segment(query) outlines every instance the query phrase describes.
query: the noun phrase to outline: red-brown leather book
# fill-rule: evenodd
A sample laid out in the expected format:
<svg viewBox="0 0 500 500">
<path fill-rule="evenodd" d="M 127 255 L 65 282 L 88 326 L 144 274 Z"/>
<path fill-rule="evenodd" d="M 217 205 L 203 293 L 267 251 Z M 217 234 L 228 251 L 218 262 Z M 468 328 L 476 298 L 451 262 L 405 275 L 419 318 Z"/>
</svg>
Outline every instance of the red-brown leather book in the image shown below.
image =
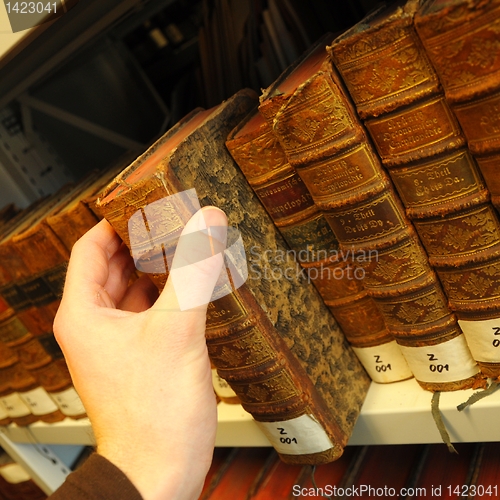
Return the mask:
<svg viewBox="0 0 500 500">
<path fill-rule="evenodd" d="M 438 77 L 415 30 L 414 19 L 422 0 L 409 0 L 402 4 L 394 4 L 367 17 L 334 41 L 328 50 L 347 87 L 403 203 L 407 215 L 416 229 L 429 258 L 440 279 L 452 310 L 459 319 L 471 319 L 487 315 L 498 318 L 500 314 L 499 288 L 495 285 L 483 286 L 480 292 L 472 288 L 486 275 L 494 279 L 500 256 L 500 221 L 474 158 L 469 152 L 464 135 L 442 91 Z M 464 331 L 473 356 L 487 377 L 497 378 L 500 374 L 500 351 L 492 345 L 492 330 L 484 329 L 483 334 L 473 338 Z"/>
<path fill-rule="evenodd" d="M 359 459 L 363 452 L 363 448 L 348 446 L 344 454 L 338 461 L 328 464 L 317 466 L 313 472 L 311 468 L 305 470 L 301 477 L 295 482 L 289 490 L 286 496 L 274 498 L 285 498 L 288 500 L 295 498 L 308 498 L 343 497 L 339 490 L 349 484 L 349 480 L 353 471 L 356 467 Z M 336 495 L 335 487 L 338 490 Z M 278 477 L 275 481 L 279 482 Z"/>
<path fill-rule="evenodd" d="M 101 178 L 102 174 L 98 172 L 93 172 L 80 184 L 79 193 L 74 196 L 73 200 L 57 209 L 46 218 L 46 222 L 59 239 L 66 249 L 70 250 L 79 238 L 99 221 L 99 220 L 83 200 L 97 194 L 102 187 L 104 183 Z"/>
<path fill-rule="evenodd" d="M 252 496 L 252 500 L 264 500 L 287 499 L 293 491 L 293 486 L 300 483 L 301 477 L 305 475 L 311 469 L 309 466 L 305 466 L 286 464 L 276 458 L 270 465 L 264 476 L 260 482 L 258 489 Z M 340 459 L 331 464 L 337 464 L 344 462 L 344 454 Z M 349 455 L 349 449 L 347 448 L 345 453 Z M 332 465 L 328 464 L 320 467 Z"/>
<path fill-rule="evenodd" d="M 450 493 L 456 497 L 458 493 L 464 495 L 469 495 L 469 498 L 498 498 L 500 495 L 500 445 L 497 441 L 479 444 L 479 451 L 472 476 L 467 488 L 454 488 Z"/>
<path fill-rule="evenodd" d="M 344 253 L 352 252 L 365 273 L 363 283 L 364 287 L 380 308 L 388 328 L 400 346 L 415 377 L 421 386 L 430 390 L 455 390 L 483 383 L 479 370 L 469 351 L 465 338 L 448 306 L 446 298 L 418 237 L 376 153 L 339 77 L 329 61 L 325 47 L 325 51 L 320 51 L 307 58 L 290 73 L 284 75 L 265 91 L 261 98 L 260 111 L 270 122 L 288 158 L 308 188 L 317 206 L 323 213 L 336 236 Z"/>
<path fill-rule="evenodd" d="M 17 391 L 14 390 L 10 382 L 14 379 L 13 369 L 14 364 L 9 366 L 0 368 L 0 404 L 7 415 L 9 422 L 14 423 L 20 426 L 26 426 L 39 420 L 39 418 L 33 414 L 30 408 L 20 396 Z"/>
<path fill-rule="evenodd" d="M 500 22 L 500 3 L 496 0 L 482 1 L 441 0 L 426 2 L 415 16 L 415 26 L 417 31 L 442 85 L 446 99 L 459 122 L 467 140 L 468 148 L 475 158 L 492 196 L 492 202 L 499 208 L 499 186 L 498 163 L 500 159 L 500 129 L 499 124 L 500 88 L 500 63 L 498 33 L 498 26 Z M 475 232 L 467 228 L 464 234 L 471 246 L 471 257 L 464 267 L 450 266 L 439 273 L 444 287 L 458 311 L 461 326 L 468 339 L 471 350 L 485 372 L 492 377 L 498 377 L 498 342 L 496 326 L 500 315 L 500 245 L 492 237 L 498 226 L 485 211 L 472 210 L 469 224 Z M 484 250 L 489 245 L 489 251 Z"/>
<path fill-rule="evenodd" d="M 412 374 L 395 340 L 387 329 L 379 308 L 365 290 L 354 259 L 341 253 L 335 236 L 322 213 L 318 210 L 309 191 L 295 170 L 288 161 L 282 148 L 268 123 L 256 109 L 249 114 L 229 135 L 226 146 L 289 246 L 290 251 L 302 268 L 304 277 L 314 284 L 368 373 L 375 382 L 386 383 L 412 378 Z"/>
<path fill-rule="evenodd" d="M 21 256 L 14 249 L 12 239 L 14 233 L 33 224 L 39 219 L 41 214 L 48 210 L 56 204 L 58 199 L 58 195 L 54 195 L 34 204 L 27 209 L 23 213 L 4 229 L 0 237 L 0 294 L 14 312 L 15 316 L 10 323 L 10 331 L 13 335 L 17 329 L 16 338 L 20 339 L 26 335 L 26 330 L 32 335 L 41 335 L 51 328 L 52 319 L 49 313 L 33 304 L 41 297 L 43 298 L 43 293 L 37 293 L 37 284 L 40 284 L 39 280 L 33 280 Z"/>
<path fill-rule="evenodd" d="M 367 498 L 379 496 L 383 498 L 397 497 L 402 489 L 406 486 L 420 457 L 421 449 L 421 445 L 378 445 L 367 447 L 367 451 L 359 469 L 358 473 L 350 484 L 345 484 L 341 487 L 346 488 L 352 488 L 348 491 L 356 491 L 359 496 Z"/>
<path fill-rule="evenodd" d="M 199 497 L 199 500 L 206 500 L 220 480 L 230 464 L 236 453 L 236 449 L 231 447 L 215 447 L 211 465 L 205 479 L 202 491 Z"/>
<path fill-rule="evenodd" d="M 239 404 L 241 403 L 238 397 L 227 381 L 222 378 L 217 371 L 217 369 L 212 365 L 212 382 L 214 390 L 218 400 L 230 404 Z"/>
<path fill-rule="evenodd" d="M 266 469 L 266 464 L 274 450 L 271 448 L 250 448 L 239 448 L 234 457 L 217 484 L 211 491 L 206 500 L 247 500 L 249 491 L 254 487 L 256 481 L 260 481 L 262 471 Z"/>
<path fill-rule="evenodd" d="M 346 344 L 336 322 L 311 284 L 301 282 L 294 275 L 287 279 L 264 279 L 264 271 L 285 272 L 287 267 L 295 268 L 295 261 L 285 255 L 285 260 L 272 268 L 262 260 L 249 263 L 248 278 L 244 284 L 208 305 L 206 333 L 208 352 L 221 377 L 227 381 L 285 461 L 293 463 L 318 463 L 332 461 L 340 456 L 354 425 L 370 382 L 369 378 L 353 352 Z M 155 264 L 171 253 L 171 247 L 161 247 L 165 234 L 178 234 L 196 207 L 196 203 L 216 205 L 227 213 L 230 226 L 237 226 L 247 255 L 255 259 L 266 251 L 285 251 L 287 246 L 225 147 L 228 134 L 257 103 L 256 94 L 245 89 L 213 109 L 192 114 L 121 173 L 96 201 L 99 209 L 131 250 L 137 261 Z M 180 193 L 195 193 L 190 189 L 196 189 L 196 196 L 190 199 L 191 207 L 185 204 L 177 208 L 167 198 Z M 142 213 L 154 214 L 159 209 L 175 222 L 174 228 L 167 226 L 163 217 L 144 224 Z M 167 273 L 164 265 L 162 272 L 150 268 L 150 276 L 160 288 L 166 281 Z M 138 233 L 133 233 L 134 248 L 129 235 L 129 223 Z"/>
<path fill-rule="evenodd" d="M 18 357 L 14 350 L 10 349 L 4 342 L 0 342 L 0 370 L 8 368 L 14 364 L 18 362 Z M 5 426 L 12 422 L 9 412 L 8 408 L 4 405 L 4 401 L 0 397 L 0 425 Z M 10 388 L 10 379 L 9 381 L 6 376 L 1 378 L 0 393 L 5 394 Z"/>
<path fill-rule="evenodd" d="M 78 190 L 73 197 L 72 201 L 62 206 L 49 215 L 46 219 L 47 223 L 69 252 L 77 240 L 97 223 L 102 218 L 95 207 L 95 201 L 98 195 L 106 185 L 128 165 L 136 157 L 128 153 L 102 172 L 97 171 L 92 173 L 82 180 L 79 184 Z"/>
<path fill-rule="evenodd" d="M 37 419 L 52 422 L 64 419 L 64 415 L 50 397 L 42 383 L 31 373 L 25 370 L 39 369 L 53 362 L 52 358 L 45 350 L 39 341 L 21 319 L 25 320 L 36 334 L 43 334 L 45 324 L 48 323 L 48 316 L 40 312 L 27 296 L 26 291 L 23 287 L 21 278 L 29 274 L 22 259 L 12 248 L 12 237 L 16 230 L 26 227 L 39 216 L 39 211 L 44 210 L 54 204 L 54 199 L 49 202 L 38 204 L 35 211 L 20 219 L 17 224 L 12 225 L 6 233 L 0 244 L 0 248 L 3 286 L 2 287 L 3 297 L 10 307 L 1 315 L 0 324 L 0 340 L 12 351 L 16 353 L 17 363 L 3 370 L 4 384 L 2 392 L 4 397 L 2 401 L 13 416 L 12 420 L 20 425 L 25 425 Z M 24 415 L 27 407 L 33 415 Z"/>
<path fill-rule="evenodd" d="M 481 157 L 493 154 L 498 155 L 500 148 L 500 131 L 498 127 L 498 110 L 500 95 L 500 58 L 498 54 L 498 25 L 500 17 L 500 2 L 496 0 L 435 0 L 426 2 L 417 14 L 415 20 L 416 29 L 438 74 L 447 98 L 462 127 L 472 153 Z"/>
<path fill-rule="evenodd" d="M 74 389 L 61 352 L 57 349 L 49 349 L 50 346 L 57 345 L 55 341 L 51 343 L 53 321 L 60 301 L 69 252 L 54 234 L 46 222 L 47 215 L 72 199 L 76 190 L 69 188 L 57 194 L 51 201 L 41 205 L 34 213 L 12 228 L 0 244 L 0 252 L 5 276 L 9 273 L 11 280 L 3 289 L 19 291 L 18 295 L 8 292 L 7 297 L 12 303 L 12 314 L 9 320 L 9 328 L 0 324 L 0 331 L 3 340 L 10 347 L 15 349 L 23 366 L 34 376 L 42 388 L 51 394 L 58 405 L 57 419 L 62 420 L 65 415 L 80 419 L 85 413 L 83 407 Z M 17 297 L 25 297 L 27 306 L 21 302 Z M 39 403 L 38 408 L 49 407 Z M 70 400 L 74 405 L 69 405 Z"/>
<path fill-rule="evenodd" d="M 481 445 L 474 443 L 456 443 L 455 446 L 457 453 L 450 453 L 446 446 L 439 444 L 433 444 L 428 446 L 418 477 L 412 486 L 428 496 L 432 496 L 444 498 L 459 498 L 461 494 L 466 493 L 471 482 L 474 470 L 477 460 L 477 456 Z M 418 496 L 426 496 L 422 494 Z"/>
</svg>

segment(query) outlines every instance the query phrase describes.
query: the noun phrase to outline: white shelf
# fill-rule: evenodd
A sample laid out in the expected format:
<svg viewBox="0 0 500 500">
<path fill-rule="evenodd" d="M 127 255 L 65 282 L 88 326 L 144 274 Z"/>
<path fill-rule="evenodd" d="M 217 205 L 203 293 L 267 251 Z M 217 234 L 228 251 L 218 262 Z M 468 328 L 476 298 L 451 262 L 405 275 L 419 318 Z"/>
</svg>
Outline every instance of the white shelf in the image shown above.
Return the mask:
<svg viewBox="0 0 500 500">
<path fill-rule="evenodd" d="M 33 439 L 29 444 L 13 442 L 4 432 L 0 432 L 0 445 L 10 456 L 14 460 L 23 466 L 23 467 L 37 485 L 48 495 L 54 492 L 64 481 L 67 476 L 71 471 L 69 464 L 62 460 L 59 455 L 64 455 L 69 461 L 73 461 L 81 451 L 81 446 L 64 447 L 65 449 L 62 454 L 60 449 L 57 455 L 49 445 L 33 443 Z"/>
<path fill-rule="evenodd" d="M 397 444 L 440 443 L 441 439 L 431 415 L 431 393 L 420 388 L 415 379 L 385 385 L 372 383 L 348 445 Z M 477 442 L 500 441 L 500 428 L 497 424 L 500 413 L 500 390 L 461 412 L 457 411 L 457 406 L 467 400 L 474 390 L 441 393 L 440 409 L 452 442 Z M 3 429 L 5 434 L 12 442 L 23 443 L 70 444 L 95 445 L 91 427 L 87 418 L 78 421 L 67 419 L 58 423 L 48 424 L 38 422 L 26 428 L 20 428 L 13 424 Z M 219 406 L 219 425 L 216 440 L 216 446 L 270 446 L 268 441 L 247 412 L 238 405 L 230 405 L 222 403 Z"/>
<path fill-rule="evenodd" d="M 422 390 L 414 378 L 406 381 L 385 385 L 372 383 L 349 443 L 353 445 L 440 443 L 442 441 L 431 414 L 431 405 L 432 393 Z M 500 390 L 478 402 L 461 412 L 457 411 L 457 406 L 464 402 L 476 391 L 470 390 L 441 393 L 439 407 L 452 442 L 477 442 L 500 441 L 500 429 L 497 424 L 500 411 Z"/>
</svg>

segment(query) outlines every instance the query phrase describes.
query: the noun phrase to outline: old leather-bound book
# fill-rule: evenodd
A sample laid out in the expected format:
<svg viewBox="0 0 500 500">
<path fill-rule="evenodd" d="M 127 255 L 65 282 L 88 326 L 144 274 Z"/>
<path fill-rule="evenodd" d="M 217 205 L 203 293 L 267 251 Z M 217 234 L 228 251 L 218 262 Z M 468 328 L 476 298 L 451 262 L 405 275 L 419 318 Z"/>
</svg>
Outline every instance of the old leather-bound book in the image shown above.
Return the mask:
<svg viewBox="0 0 500 500">
<path fill-rule="evenodd" d="M 405 3 L 392 5 L 369 16 L 335 40 L 328 50 L 350 93 L 405 207 L 407 216 L 412 220 L 432 265 L 441 279 L 450 307 L 460 320 L 463 314 L 467 319 L 484 314 L 487 303 L 487 314 L 500 317 L 499 286 L 495 285 L 472 291 L 466 284 L 478 282 L 478 265 L 483 273 L 496 273 L 500 251 L 500 222 L 475 160 L 469 152 L 460 126 L 449 106 L 441 89 L 438 77 L 415 30 L 413 19 L 421 4 L 422 0 L 409 0 Z M 472 339 L 464 329 L 472 354 L 486 376 L 497 378 L 500 374 L 500 351 L 491 343 L 494 338 L 492 330 L 484 329 L 482 334 Z M 460 276 L 460 286 L 456 286 L 456 276 Z"/>
<path fill-rule="evenodd" d="M 287 268 L 296 269 L 296 262 L 285 256 L 284 260 L 269 265 L 262 259 L 250 263 L 246 283 L 208 305 L 206 335 L 209 354 L 221 377 L 227 380 L 240 399 L 244 408 L 251 413 L 283 460 L 292 463 L 326 463 L 339 457 L 350 435 L 371 380 L 347 344 L 337 324 L 312 285 L 302 282 L 297 277 L 283 278 Z M 98 208 L 134 253 L 128 228 L 130 223 L 134 229 L 142 228 L 139 235 L 133 235 L 138 262 L 155 262 L 154 256 L 168 255 L 171 249 L 162 247 L 165 233 L 180 231 L 196 208 L 196 204 L 217 206 L 226 212 L 230 227 L 238 226 L 247 256 L 260 257 L 265 252 L 275 254 L 288 248 L 225 147 L 227 135 L 257 103 L 257 95 L 244 89 L 214 109 L 194 112 L 120 174 L 97 201 Z M 161 273 L 152 268 L 150 276 L 160 288 L 166 281 L 167 271 L 164 266 Z M 191 195 L 191 205 L 175 206 L 168 196 Z M 159 209 L 164 216 L 152 222 L 146 217 Z M 274 277 L 265 278 L 265 272 L 274 272 Z M 148 220 L 148 227 L 143 223 L 143 214 Z M 169 227 L 168 220 L 174 221 L 174 227 Z"/>
<path fill-rule="evenodd" d="M 259 487 L 264 480 L 272 459 L 276 456 L 271 448 L 257 447 L 235 449 L 232 459 L 224 471 L 211 486 L 210 490 L 206 491 L 201 500 L 243 500 L 247 498 L 254 498 L 254 493 L 259 490 Z"/>
<path fill-rule="evenodd" d="M 72 247 L 81 236 L 98 222 L 99 220 L 83 200 L 93 196 L 97 196 L 98 191 L 103 187 L 104 183 L 101 179 L 101 175 L 97 172 L 93 172 L 80 185 L 79 194 L 75 195 L 73 200 L 57 209 L 46 218 L 46 222 L 59 239 L 66 249 L 70 251 Z"/>
<path fill-rule="evenodd" d="M 365 368 L 374 382 L 387 383 L 411 378 L 412 374 L 397 344 L 387 329 L 383 318 L 376 304 L 364 289 L 354 260 L 351 255 L 344 256 L 339 250 L 339 245 L 323 214 L 317 208 L 306 186 L 288 161 L 282 148 L 268 123 L 255 108 L 230 134 L 226 146 L 289 246 L 292 254 L 303 269 L 303 276 L 314 284 Z"/>
<path fill-rule="evenodd" d="M 0 238 L 0 294 L 15 313 L 15 317 L 11 315 L 10 329 L 12 333 L 18 332 L 17 338 L 21 338 L 27 331 L 34 336 L 44 334 L 51 325 L 52 319 L 47 312 L 36 305 L 43 300 L 43 293 L 37 293 L 37 281 L 33 280 L 21 257 L 14 249 L 12 239 L 14 233 L 35 223 L 45 211 L 54 206 L 58 197 L 55 195 L 32 205 L 2 231 Z"/>
<path fill-rule="evenodd" d="M 377 155 L 338 75 L 332 67 L 325 48 L 324 54 L 308 57 L 289 74 L 285 74 L 263 93 L 259 110 L 272 123 L 273 129 L 290 161 L 308 188 L 318 208 L 324 213 L 344 252 L 354 252 L 365 273 L 363 285 L 382 311 L 387 326 L 399 344 L 415 377 L 421 386 L 430 390 L 452 390 L 469 387 L 481 382 L 479 370 L 469 351 L 465 338 L 447 304 L 447 300 L 417 235 Z"/>
<path fill-rule="evenodd" d="M 415 17 L 415 26 L 442 84 L 446 97 L 463 129 L 471 152 L 477 156 L 481 169 L 486 163 L 485 176 L 487 181 L 492 180 L 494 186 L 498 186 L 494 157 L 498 157 L 500 150 L 500 131 L 498 125 L 498 107 L 500 103 L 500 63 L 498 29 L 500 21 L 500 2 L 496 0 L 430 0 L 425 3 Z M 495 195 L 499 194 L 497 189 Z"/>
<path fill-rule="evenodd" d="M 47 215 L 72 199 L 75 190 L 69 189 L 56 196 L 53 201 L 42 205 L 32 214 L 10 229 L 0 244 L 1 264 L 3 277 L 10 275 L 10 280 L 2 289 L 8 290 L 6 296 L 12 306 L 8 320 L 0 325 L 1 340 L 18 353 L 20 363 L 36 379 L 40 386 L 54 398 L 58 405 L 57 418 L 60 420 L 67 416 L 78 418 L 85 416 L 85 411 L 74 389 L 61 352 L 51 347 L 56 343 L 51 341 L 53 337 L 52 326 L 59 302 L 69 253 L 51 230 L 46 221 Z M 26 306 L 30 314 L 25 316 Z M 16 289 L 16 293 L 9 292 Z"/>
<path fill-rule="evenodd" d="M 13 378 L 13 365 L 0 368 L 0 404 L 8 415 L 9 422 L 15 423 L 20 426 L 25 426 L 34 423 L 40 419 L 32 413 L 30 408 L 15 390 L 11 387 L 11 381 Z M 18 364 L 17 360 L 14 364 Z"/>
<path fill-rule="evenodd" d="M 16 353 L 2 342 L 0 342 L 0 370 L 7 368 L 11 366 L 18 361 L 18 357 Z M 4 404 L 3 400 L 0 397 L 0 425 L 3 426 L 7 425 L 12 422 L 8 409 Z M 0 393 L 4 392 L 5 388 L 10 388 L 9 381 L 4 377 L 4 382 L 2 387 L 0 387 Z"/>
<path fill-rule="evenodd" d="M 500 55 L 499 48 L 500 2 L 496 0 L 486 1 L 441 0 L 426 2 L 415 16 L 415 26 L 430 59 L 440 79 L 446 98 L 462 128 L 470 150 L 477 162 L 492 196 L 492 201 L 498 209 L 500 205 L 500 186 L 498 168 L 500 157 L 500 132 L 499 121 L 500 99 Z M 467 337 L 473 353 L 480 362 L 482 369 L 493 377 L 498 377 L 498 319 L 500 315 L 500 249 L 498 243 L 488 252 L 475 252 L 465 270 L 453 265 L 439 273 L 445 290 L 456 298 L 452 301 L 458 309 L 460 325 Z M 478 212 L 472 221 L 477 232 L 474 243 L 482 248 L 489 243 L 487 238 L 496 229 L 484 212 Z"/>
<path fill-rule="evenodd" d="M 136 157 L 128 153 L 102 172 L 97 171 L 90 174 L 87 178 L 80 182 L 78 191 L 70 202 L 62 206 L 49 215 L 46 220 L 53 231 L 69 252 L 78 239 L 96 224 L 101 218 L 94 207 L 97 196 L 108 183 Z"/>
</svg>

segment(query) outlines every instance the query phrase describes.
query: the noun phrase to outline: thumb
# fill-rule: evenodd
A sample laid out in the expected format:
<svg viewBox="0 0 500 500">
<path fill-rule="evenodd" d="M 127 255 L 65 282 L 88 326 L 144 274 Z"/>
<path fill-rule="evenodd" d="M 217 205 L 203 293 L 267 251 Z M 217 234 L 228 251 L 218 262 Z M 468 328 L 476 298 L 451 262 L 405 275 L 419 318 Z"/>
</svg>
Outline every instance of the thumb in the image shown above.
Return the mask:
<svg viewBox="0 0 500 500">
<path fill-rule="evenodd" d="M 154 307 L 165 308 L 183 311 L 207 305 L 210 301 L 217 282 L 225 272 L 224 263 L 224 251 L 226 247 L 227 227 L 227 217 L 223 211 L 215 207 L 205 207 L 194 214 L 188 222 L 181 233 L 169 271 L 169 276 L 163 292 Z"/>
</svg>

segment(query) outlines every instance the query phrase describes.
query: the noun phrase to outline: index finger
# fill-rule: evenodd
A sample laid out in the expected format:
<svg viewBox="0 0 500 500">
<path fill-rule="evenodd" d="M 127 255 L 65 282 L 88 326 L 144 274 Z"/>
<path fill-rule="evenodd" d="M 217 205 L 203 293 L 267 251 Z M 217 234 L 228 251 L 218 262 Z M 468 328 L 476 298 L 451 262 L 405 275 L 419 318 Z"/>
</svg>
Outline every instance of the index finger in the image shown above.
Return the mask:
<svg viewBox="0 0 500 500">
<path fill-rule="evenodd" d="M 122 241 L 112 227 L 106 220 L 102 220 L 75 243 L 72 250 L 67 272 L 63 295 L 63 301 L 68 298 L 81 301 L 82 305 L 89 303 L 101 305 L 100 291 L 105 287 L 109 274 L 109 260 L 120 249 Z"/>
</svg>

